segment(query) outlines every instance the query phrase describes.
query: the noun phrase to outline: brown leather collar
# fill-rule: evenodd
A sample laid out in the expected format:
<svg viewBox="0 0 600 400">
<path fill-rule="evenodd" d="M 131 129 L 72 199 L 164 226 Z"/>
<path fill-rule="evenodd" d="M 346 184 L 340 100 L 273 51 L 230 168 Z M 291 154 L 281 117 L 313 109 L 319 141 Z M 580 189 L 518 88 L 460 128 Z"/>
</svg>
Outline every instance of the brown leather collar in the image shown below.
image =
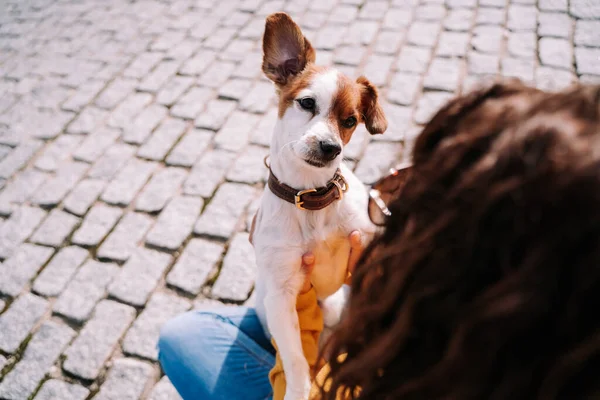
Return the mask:
<svg viewBox="0 0 600 400">
<path fill-rule="evenodd" d="M 348 190 L 348 184 L 342 175 L 340 170 L 338 169 L 332 179 L 330 179 L 325 187 L 301 190 L 295 189 L 279 181 L 269 167 L 269 172 L 268 185 L 273 194 L 289 203 L 295 204 L 297 208 L 305 210 L 320 210 L 325 208 L 334 202 L 343 198 L 343 194 Z"/>
</svg>

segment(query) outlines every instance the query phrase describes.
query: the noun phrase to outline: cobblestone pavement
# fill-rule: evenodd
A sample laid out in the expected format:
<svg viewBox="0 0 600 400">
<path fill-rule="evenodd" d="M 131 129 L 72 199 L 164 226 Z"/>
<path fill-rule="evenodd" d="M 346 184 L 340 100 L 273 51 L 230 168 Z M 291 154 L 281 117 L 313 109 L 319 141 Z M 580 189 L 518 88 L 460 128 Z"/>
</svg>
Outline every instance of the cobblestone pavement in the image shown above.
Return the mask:
<svg viewBox="0 0 600 400">
<path fill-rule="evenodd" d="M 155 345 L 161 324 L 178 313 L 220 302 L 242 304 L 250 301 L 255 267 L 246 229 L 267 175 L 263 163 L 276 115 L 272 85 L 260 73 L 260 40 L 266 14 L 285 9 L 299 22 L 317 50 L 317 63 L 333 65 L 353 76 L 363 73 L 381 88 L 391 126 L 385 135 L 371 139 L 362 128 L 356 133 L 345 153 L 360 178 L 369 183 L 407 151 L 420 126 L 439 105 L 483 77 L 499 74 L 518 77 L 544 88 L 560 88 L 576 80 L 600 83 L 600 0 L 316 0 L 312 1 L 252 0 L 141 1 L 109 0 L 1 0 L 0 9 L 0 260 L 0 399 L 143 399 L 163 400 L 180 398 L 158 368 Z"/>
</svg>

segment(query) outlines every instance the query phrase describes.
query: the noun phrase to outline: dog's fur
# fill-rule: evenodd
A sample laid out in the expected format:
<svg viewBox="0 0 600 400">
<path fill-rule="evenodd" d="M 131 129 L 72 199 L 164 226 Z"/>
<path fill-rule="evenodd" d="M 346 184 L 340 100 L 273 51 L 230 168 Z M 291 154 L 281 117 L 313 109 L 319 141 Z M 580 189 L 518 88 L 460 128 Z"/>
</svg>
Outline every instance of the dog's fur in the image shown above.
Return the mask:
<svg viewBox="0 0 600 400">
<path fill-rule="evenodd" d="M 383 133 L 387 127 L 387 122 L 378 101 L 377 89 L 364 77 L 353 80 L 333 69 L 314 66 L 315 51 L 298 26 L 286 14 L 276 13 L 267 18 L 263 42 L 264 59 L 262 68 L 267 77 L 275 83 L 279 97 L 279 114 L 271 144 L 270 165 L 274 174 L 281 182 L 298 189 L 322 187 L 333 177 L 339 167 L 350 188 L 342 199 L 319 211 L 305 211 L 276 197 L 267 187 L 253 225 L 252 240 L 255 249 L 258 272 L 256 283 L 256 307 L 263 326 L 271 334 L 278 346 L 287 381 L 286 400 L 307 398 L 310 386 L 308 365 L 301 346 L 298 318 L 295 308 L 296 298 L 305 278 L 301 268 L 301 256 L 309 250 L 314 253 L 316 261 L 311 280 L 322 306 L 326 325 L 331 326 L 339 320 L 343 303 L 340 289 L 347 275 L 346 269 L 350 247 L 348 237 L 350 231 L 359 230 L 365 243 L 376 232 L 367 215 L 367 193 L 365 187 L 342 162 L 343 151 L 331 161 L 323 160 L 319 142 L 324 141 L 342 146 L 348 143 L 356 126 L 348 128 L 342 124 L 350 117 L 355 117 L 358 123 L 363 122 L 371 134 Z M 297 100 L 308 97 L 315 99 L 316 109 L 312 112 L 303 109 Z"/>
</svg>

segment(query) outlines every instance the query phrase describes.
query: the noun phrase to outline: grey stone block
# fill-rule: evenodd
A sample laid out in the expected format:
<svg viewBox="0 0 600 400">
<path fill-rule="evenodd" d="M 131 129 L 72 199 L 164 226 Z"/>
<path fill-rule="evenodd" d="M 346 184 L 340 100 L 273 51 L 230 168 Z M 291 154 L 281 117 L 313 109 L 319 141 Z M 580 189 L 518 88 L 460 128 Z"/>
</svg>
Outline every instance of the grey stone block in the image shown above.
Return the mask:
<svg viewBox="0 0 600 400">
<path fill-rule="evenodd" d="M 65 352 L 66 359 L 63 364 L 63 369 L 68 372 L 83 379 L 92 380 L 96 378 L 104 364 L 118 344 L 118 342 L 135 318 L 135 308 L 109 300 L 103 300 L 96 307 L 94 314 L 81 331 L 79 335 L 72 344 Z M 108 380 L 103 386 L 107 386 Z M 111 375 L 109 372 L 109 380 Z M 125 397 L 117 397 L 122 399 Z"/>
<path fill-rule="evenodd" d="M 600 75 L 600 62 L 597 61 L 600 60 L 600 49 L 596 48 L 591 48 L 575 47 L 575 57 L 577 68 L 577 73 L 581 74 Z"/>
<path fill-rule="evenodd" d="M 205 107 L 207 103 L 213 95 L 213 91 L 203 87 L 193 87 L 183 96 L 176 103 L 170 110 L 171 115 L 178 118 L 189 119 L 195 119 Z"/>
<path fill-rule="evenodd" d="M 402 145 L 398 143 L 393 143 L 373 142 L 368 145 L 362 158 L 359 162 L 355 171 L 355 173 L 360 180 L 365 183 L 370 184 L 374 182 L 382 176 L 391 167 L 398 163 L 402 150 Z"/>
<path fill-rule="evenodd" d="M 121 143 L 117 143 L 108 149 L 104 155 L 100 157 L 88 172 L 88 177 L 106 180 L 112 179 L 116 173 L 122 169 L 132 157 L 135 153 L 136 147 Z"/>
<path fill-rule="evenodd" d="M 154 132 L 148 141 L 141 147 L 137 153 L 138 156 L 149 160 L 162 161 L 166 156 L 188 127 L 188 124 L 179 119 L 170 118 L 163 121 L 159 127 Z"/>
<path fill-rule="evenodd" d="M 363 69 L 365 76 L 367 76 L 371 83 L 378 86 L 382 86 L 386 84 L 388 75 L 390 73 L 394 58 L 390 56 L 378 55 L 371 55 L 368 59 Z"/>
<path fill-rule="evenodd" d="M 522 58 L 531 60 L 535 57 L 536 53 L 536 49 L 537 37 L 534 32 L 513 32 L 509 34 L 508 41 L 508 50 L 511 55 L 518 58 Z"/>
<path fill-rule="evenodd" d="M 484 54 L 471 51 L 468 55 L 468 71 L 470 74 L 485 75 L 493 75 L 498 73 L 499 69 L 499 59 L 498 55 Z"/>
<path fill-rule="evenodd" d="M 474 10 L 459 8 L 450 10 L 443 24 L 445 29 L 452 31 L 462 31 L 464 32 L 469 31 L 472 25 Z"/>
<path fill-rule="evenodd" d="M 131 359 L 117 359 L 108 374 L 107 379 L 103 385 L 95 400 L 135 400 L 139 399 L 147 384 L 154 376 L 155 372 L 151 365 L 143 362 Z"/>
<path fill-rule="evenodd" d="M 151 133 L 168 114 L 168 109 L 162 105 L 152 104 L 142 111 L 138 116 L 125 126 L 123 136 L 123 141 L 127 143 L 136 144 L 141 144 L 145 142 Z"/>
<path fill-rule="evenodd" d="M 559 37 L 567 39 L 570 37 L 573 23 L 568 14 L 564 13 L 552 13 L 543 12 L 539 14 L 538 36 L 542 36 Z M 577 34 L 578 30 L 576 30 L 576 35 L 575 40 L 577 43 Z M 577 26 L 579 27 L 579 21 Z"/>
<path fill-rule="evenodd" d="M 105 110 L 91 106 L 88 106 L 81 111 L 79 115 L 68 126 L 67 132 L 73 134 L 88 134 L 104 123 L 110 113 Z"/>
<path fill-rule="evenodd" d="M 595 1 L 585 0 L 571 0 L 569 4 L 569 10 L 571 15 L 577 18 L 586 19 L 593 19 L 595 20 L 600 19 L 600 3 Z"/>
<path fill-rule="evenodd" d="M 48 321 L 43 324 L 38 331 L 34 334 L 32 339 L 28 345 L 22 358 L 16 365 L 4 378 L 0 386 L 0 398 L 17 399 L 25 399 L 31 396 L 41 381 L 58 358 L 64 348 L 75 335 L 74 331 L 66 325 L 59 324 L 53 321 Z"/>
<path fill-rule="evenodd" d="M 224 85 L 219 88 L 218 93 L 220 98 L 235 100 L 239 100 L 243 98 L 250 89 L 252 85 L 252 82 L 244 79 L 229 79 Z M 261 22 L 262 26 L 265 23 Z"/>
<path fill-rule="evenodd" d="M 155 293 L 151 298 L 143 311 L 135 321 L 125 337 L 123 344 L 123 349 L 126 354 L 130 354 L 156 361 L 158 356 L 157 347 L 160 330 L 165 323 L 173 317 L 190 309 L 191 305 L 189 301 L 174 295 L 159 293 Z"/>
<path fill-rule="evenodd" d="M 167 283 L 187 292 L 195 295 L 199 294 L 202 287 L 216 270 L 217 264 L 220 259 L 224 249 L 224 245 L 217 243 L 208 241 L 204 239 L 192 239 L 187 245 L 183 252 L 167 277 Z"/>
<path fill-rule="evenodd" d="M 543 66 L 536 69 L 536 86 L 543 90 L 555 91 L 564 89 L 576 81 L 576 76 L 572 72 Z"/>
<path fill-rule="evenodd" d="M 414 118 L 418 124 L 424 124 L 428 122 L 434 116 L 437 111 L 453 97 L 452 94 L 443 92 L 425 92 L 421 98 L 418 103 Z"/>
<path fill-rule="evenodd" d="M 478 26 L 474 29 L 472 41 L 472 45 L 475 50 L 484 53 L 488 53 L 495 54 L 499 53 L 502 48 L 504 38 L 506 34 L 504 29 L 499 26 Z"/>
<path fill-rule="evenodd" d="M 155 163 L 145 161 L 134 158 L 130 161 L 110 183 L 102 194 L 101 199 L 107 203 L 115 205 L 126 206 L 133 200 L 135 196 L 142 188 L 148 180 L 156 167 Z"/>
<path fill-rule="evenodd" d="M 15 353 L 21 344 L 27 337 L 33 328 L 45 313 L 49 306 L 48 301 L 30 293 L 26 293 L 15 300 L 8 309 L 0 317 L 0 349 L 5 352 L 10 353 Z"/>
<path fill-rule="evenodd" d="M 88 319 L 94 307 L 99 300 L 104 297 L 106 288 L 116 274 L 120 270 L 116 264 L 102 263 L 92 260 L 88 260 L 77 272 L 73 279 L 59 297 L 53 307 L 54 311 L 79 323 L 81 323 Z"/>
<path fill-rule="evenodd" d="M 534 80 L 534 63 L 532 60 L 528 60 L 508 58 L 503 58 L 501 65 L 502 71 L 502 75 L 509 77 L 515 77 L 520 79 L 528 84 L 533 84 Z"/>
<path fill-rule="evenodd" d="M 538 11 L 536 7 L 531 5 L 513 5 L 515 4 L 509 6 L 508 11 L 508 19 L 507 26 L 510 30 L 515 31 L 535 31 L 537 24 L 537 15 Z"/>
<path fill-rule="evenodd" d="M 571 69 L 573 62 L 573 48 L 568 40 L 555 38 L 547 38 L 545 37 L 540 39 L 539 44 L 539 55 L 542 66 L 543 65 L 560 68 Z M 598 59 L 596 59 L 596 63 L 598 63 Z"/>
<path fill-rule="evenodd" d="M 70 246 L 60 250 L 52 259 L 48 265 L 44 268 L 35 281 L 33 288 L 34 291 L 45 296 L 51 297 L 59 295 L 73 276 L 79 267 L 89 255 L 87 251 L 76 246 Z"/>
<path fill-rule="evenodd" d="M 476 23 L 479 25 L 503 25 L 506 18 L 506 14 L 505 10 L 499 8 L 485 7 L 479 7 L 477 12 L 477 16 Z"/>
<path fill-rule="evenodd" d="M 216 61 L 209 66 L 209 68 L 204 71 L 198 80 L 198 84 L 205 87 L 212 88 L 218 88 L 227 81 L 232 74 L 237 65 L 231 62 L 221 61 Z"/>
<path fill-rule="evenodd" d="M 167 376 L 165 376 L 155 385 L 150 394 L 149 400 L 183 400 L 175 388 L 170 381 Z"/>
<path fill-rule="evenodd" d="M 145 52 L 138 55 L 134 61 L 130 63 L 128 67 L 123 71 L 123 75 L 126 77 L 141 79 L 150 72 L 163 58 L 164 54 L 157 52 Z"/>
<path fill-rule="evenodd" d="M 126 303 L 136 306 L 143 306 L 148 299 L 151 293 L 156 287 L 160 278 L 172 261 L 172 257 L 167 254 L 144 248 L 138 248 L 131 256 L 127 262 L 121 269 L 117 278 L 113 281 L 109 287 L 109 293 L 116 298 Z"/>
<path fill-rule="evenodd" d="M 222 267 L 219 276 L 212 289 L 211 293 L 214 298 L 224 299 L 238 301 L 243 301 L 247 299 L 253 286 L 256 273 L 256 264 L 254 254 L 254 250 L 248 239 L 249 234 L 244 232 L 235 234 L 228 251 L 224 258 Z"/>
<path fill-rule="evenodd" d="M 162 210 L 170 198 L 174 196 L 180 187 L 187 175 L 187 171 L 183 169 L 170 167 L 160 170 L 154 175 L 138 197 L 134 208 L 138 211 L 155 212 Z"/>
<path fill-rule="evenodd" d="M 414 45 L 426 47 L 433 47 L 437 41 L 437 37 L 440 31 L 440 23 L 424 22 L 414 22 L 409 29 L 407 36 L 408 42 Z"/>
<path fill-rule="evenodd" d="M 160 62 L 152 72 L 145 76 L 144 80 L 137 85 L 138 90 L 149 92 L 156 92 L 160 90 L 162 86 L 168 82 L 171 77 L 175 75 L 180 65 L 180 63 L 176 61 L 170 61 L 167 60 Z"/>
<path fill-rule="evenodd" d="M 264 164 L 264 159 L 269 153 L 268 149 L 263 147 L 250 145 L 239 156 L 232 167 L 227 174 L 227 180 L 231 181 L 251 184 L 263 181 L 265 181 L 268 175 L 268 171 Z"/>
<path fill-rule="evenodd" d="M 107 206 L 103 204 L 98 204 L 92 208 L 83 221 L 79 229 L 74 234 L 72 238 L 72 243 L 79 245 L 89 247 L 97 246 L 110 231 L 121 217 L 124 212 L 119 208 Z"/>
<path fill-rule="evenodd" d="M 400 71 L 421 74 L 425 72 L 431 58 L 431 51 L 428 49 L 409 46 L 403 46 L 400 55 L 398 59 L 396 68 Z"/>
<path fill-rule="evenodd" d="M 0 178 L 9 179 L 16 172 L 25 166 L 29 161 L 42 147 L 42 142 L 38 141 L 27 141 L 20 144 L 7 156 L 0 161 Z"/>
<path fill-rule="evenodd" d="M 155 247 L 174 251 L 178 249 L 192 232 L 194 223 L 200 214 L 203 206 L 203 201 L 201 197 L 174 197 L 159 216 L 155 225 L 147 236 L 146 243 Z"/>
<path fill-rule="evenodd" d="M 195 79 L 191 77 L 181 76 L 174 76 L 157 94 L 156 102 L 166 106 L 170 106 L 176 103 L 180 96 L 184 94 L 194 83 Z"/>
<path fill-rule="evenodd" d="M 259 123 L 253 130 L 250 136 L 250 143 L 251 143 L 267 147 L 271 144 L 271 140 L 278 117 L 278 110 L 276 107 L 272 107 L 271 109 L 264 114 L 261 118 Z"/>
<path fill-rule="evenodd" d="M 438 45 L 436 52 L 436 55 L 446 57 L 465 57 L 466 55 L 469 42 L 469 36 L 467 33 L 459 32 L 449 32 L 445 31 L 441 33 Z"/>
<path fill-rule="evenodd" d="M 212 130 L 219 130 L 231 112 L 236 109 L 237 103 L 233 101 L 216 99 L 208 102 L 205 110 L 200 112 L 194 123 L 196 127 L 209 129 Z M 257 102 L 262 99 L 257 98 Z"/>
<path fill-rule="evenodd" d="M 137 80 L 129 78 L 117 78 L 109 84 L 100 94 L 96 99 L 95 103 L 98 107 L 109 110 L 117 106 L 126 96 L 132 92 L 137 84 Z"/>
<path fill-rule="evenodd" d="M 138 93 L 134 92 L 127 97 L 124 101 L 117 106 L 109 117 L 107 123 L 110 127 L 123 128 L 128 125 L 129 121 L 141 112 L 146 106 L 152 102 L 153 98 L 149 93 Z"/>
<path fill-rule="evenodd" d="M 425 88 L 435 90 L 442 90 L 454 92 L 459 88 L 459 77 L 461 69 L 461 63 L 457 60 L 437 58 L 432 61 L 423 83 Z"/>
<path fill-rule="evenodd" d="M 48 216 L 32 236 L 30 240 L 35 243 L 55 247 L 59 247 L 72 232 L 80 220 L 76 217 L 59 209 L 55 209 L 50 212 Z"/>
<path fill-rule="evenodd" d="M 142 240 L 146 233 L 152 225 L 152 219 L 145 215 L 132 212 L 128 212 L 100 247 L 97 254 L 101 258 L 105 258 L 120 261 L 126 261 L 134 250 Z"/>
<path fill-rule="evenodd" d="M 5 259 L 11 256 L 17 247 L 31 235 L 36 228 L 46 216 L 46 212 L 38 208 L 27 206 L 21 206 L 14 211 L 9 218 L 0 225 L 0 258 Z"/>
<path fill-rule="evenodd" d="M 44 171 L 55 171 L 62 162 L 69 158 L 75 149 L 81 142 L 82 138 L 78 136 L 64 134 L 58 137 L 55 141 L 48 145 L 42 154 L 37 159 L 35 163 L 35 167 Z"/>
<path fill-rule="evenodd" d="M 79 216 L 85 215 L 89 209 L 98 198 L 107 185 L 107 182 L 99 179 L 85 179 L 81 181 L 65 199 L 63 204 L 64 209 Z"/>
<path fill-rule="evenodd" d="M 387 93 L 387 99 L 391 102 L 402 105 L 411 105 L 413 102 L 420 88 L 420 76 L 401 72 L 395 74 L 392 78 L 390 85 L 390 88 Z"/>
<path fill-rule="evenodd" d="M 31 199 L 33 203 L 46 207 L 50 207 L 55 206 L 60 203 L 63 199 L 73 188 L 84 175 L 88 169 L 90 165 L 80 162 L 68 162 L 70 163 L 65 163 L 59 168 L 54 177 L 41 186 Z"/>
<path fill-rule="evenodd" d="M 360 45 L 367 46 L 372 43 L 379 29 L 379 24 L 375 21 L 369 21 L 359 20 L 352 23 L 346 31 L 342 30 L 342 43 L 347 45 L 360 46 Z"/>
<path fill-rule="evenodd" d="M 539 0 L 538 4 L 539 10 L 554 11 L 567 12 L 568 10 L 568 5 L 567 0 Z"/>
<path fill-rule="evenodd" d="M 89 394 L 89 390 L 86 388 L 77 384 L 73 384 L 58 380 L 59 379 L 51 379 L 46 381 L 38 392 L 34 400 L 57 400 L 61 399 L 78 400 L 85 400 Z"/>
<path fill-rule="evenodd" d="M 0 193 L 0 215 L 10 215 L 12 212 L 13 204 L 21 204 L 27 200 L 36 190 L 40 185 L 48 179 L 48 174 L 32 169 L 28 169 L 18 173 L 12 181 Z"/>
<path fill-rule="evenodd" d="M 202 234 L 226 239 L 233 233 L 238 222 L 245 208 L 250 202 L 256 194 L 256 190 L 252 187 L 247 185 L 232 183 L 224 183 L 219 188 L 214 196 L 195 225 L 194 232 L 197 234 Z"/>
<path fill-rule="evenodd" d="M 95 162 L 120 136 L 120 131 L 115 129 L 103 127 L 94 132 L 85 138 L 81 145 L 73 154 L 73 158 L 76 160 L 91 163 Z"/>
<path fill-rule="evenodd" d="M 165 162 L 170 165 L 190 167 L 194 165 L 210 144 L 213 136 L 213 132 L 201 129 L 194 129 L 187 132 L 180 140 L 170 153 Z"/>
<path fill-rule="evenodd" d="M 202 49 L 193 57 L 188 60 L 183 64 L 179 70 L 180 73 L 184 75 L 199 75 L 204 72 L 213 61 L 215 61 L 217 54 L 214 50 Z"/>
<path fill-rule="evenodd" d="M 13 297 L 17 296 L 40 269 L 52 256 L 53 250 L 45 247 L 37 246 L 28 243 L 24 243 L 17 249 L 13 255 L 4 262 L 3 268 L 7 270 L 3 275 L 0 275 L 0 292 Z"/>
<path fill-rule="evenodd" d="M 222 149 L 232 151 L 238 151 L 245 147 L 249 140 L 250 133 L 259 121 L 259 116 L 239 111 L 235 111 L 230 116 L 223 126 L 214 138 L 215 145 Z"/>
</svg>

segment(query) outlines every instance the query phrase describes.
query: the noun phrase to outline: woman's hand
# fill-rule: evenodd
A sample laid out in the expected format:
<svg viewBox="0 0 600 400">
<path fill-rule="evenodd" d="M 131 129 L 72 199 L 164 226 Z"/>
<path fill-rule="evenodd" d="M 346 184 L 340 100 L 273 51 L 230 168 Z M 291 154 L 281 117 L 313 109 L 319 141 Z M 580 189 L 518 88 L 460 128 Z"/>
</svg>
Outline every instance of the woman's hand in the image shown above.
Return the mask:
<svg viewBox="0 0 600 400">
<path fill-rule="evenodd" d="M 359 231 L 352 231 L 349 237 L 351 248 L 349 256 L 347 269 L 348 271 L 348 275 L 345 283 L 350 285 L 352 274 L 363 250 L 361 235 Z M 305 275 L 305 280 L 299 294 L 303 294 L 309 291 L 312 287 L 310 280 L 310 276 L 315 263 L 315 255 L 311 252 L 303 254 L 302 261 L 302 268 Z"/>
</svg>

